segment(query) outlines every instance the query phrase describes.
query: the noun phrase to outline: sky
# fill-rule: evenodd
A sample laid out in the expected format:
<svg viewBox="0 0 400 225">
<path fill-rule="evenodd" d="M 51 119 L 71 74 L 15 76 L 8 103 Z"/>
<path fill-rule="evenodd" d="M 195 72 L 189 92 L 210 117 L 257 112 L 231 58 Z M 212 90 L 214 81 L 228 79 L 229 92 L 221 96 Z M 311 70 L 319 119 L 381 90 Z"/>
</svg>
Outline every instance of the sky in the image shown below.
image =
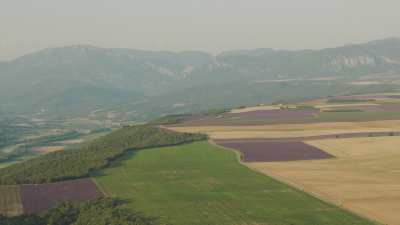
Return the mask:
<svg viewBox="0 0 400 225">
<path fill-rule="evenodd" d="M 400 0 L 394 0 L 198 0 L 4 0 L 0 0 L 0 60 L 7 60 L 45 48 L 82 44 L 88 44 L 103 47 L 111 47 L 150 50 L 170 50 L 174 51 L 199 50 L 216 54 L 226 50 L 262 48 L 293 49 L 316 49 L 363 42 L 390 37 L 400 37 Z"/>
</svg>

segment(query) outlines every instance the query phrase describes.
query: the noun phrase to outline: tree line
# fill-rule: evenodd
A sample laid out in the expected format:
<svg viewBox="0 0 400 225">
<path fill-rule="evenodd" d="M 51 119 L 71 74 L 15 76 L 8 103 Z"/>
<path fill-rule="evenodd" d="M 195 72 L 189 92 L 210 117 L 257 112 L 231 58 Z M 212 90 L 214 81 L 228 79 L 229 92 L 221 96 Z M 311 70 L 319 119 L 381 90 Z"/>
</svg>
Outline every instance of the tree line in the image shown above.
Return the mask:
<svg viewBox="0 0 400 225">
<path fill-rule="evenodd" d="M 107 167 L 112 161 L 120 157 L 128 150 L 137 150 L 147 148 L 175 145 L 195 141 L 207 139 L 205 135 L 201 134 L 179 133 L 153 126 L 147 125 L 140 125 L 138 126 L 130 126 L 122 128 L 109 134 L 97 139 L 90 143 L 82 145 L 80 148 L 52 153 L 4 168 L 0 170 L 0 185 L 31 184 L 36 184 L 54 182 L 85 177 L 89 176 L 93 171 Z"/>
</svg>

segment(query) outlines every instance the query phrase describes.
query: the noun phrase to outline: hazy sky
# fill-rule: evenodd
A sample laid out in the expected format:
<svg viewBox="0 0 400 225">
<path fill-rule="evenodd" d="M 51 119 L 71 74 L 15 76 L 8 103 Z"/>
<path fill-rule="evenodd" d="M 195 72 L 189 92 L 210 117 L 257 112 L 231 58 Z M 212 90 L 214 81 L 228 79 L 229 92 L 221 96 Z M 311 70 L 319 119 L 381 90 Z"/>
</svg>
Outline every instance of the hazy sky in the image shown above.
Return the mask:
<svg viewBox="0 0 400 225">
<path fill-rule="evenodd" d="M 292 49 L 309 48 L 320 48 L 360 42 L 394 36 L 400 36 L 400 0 L 394 0 L 61 0 L 0 0 L 0 59 L 8 59 L 43 48 L 79 44 L 89 44 L 107 47 L 118 47 L 157 50 L 201 50 L 217 53 L 223 50 L 266 47 Z"/>
</svg>

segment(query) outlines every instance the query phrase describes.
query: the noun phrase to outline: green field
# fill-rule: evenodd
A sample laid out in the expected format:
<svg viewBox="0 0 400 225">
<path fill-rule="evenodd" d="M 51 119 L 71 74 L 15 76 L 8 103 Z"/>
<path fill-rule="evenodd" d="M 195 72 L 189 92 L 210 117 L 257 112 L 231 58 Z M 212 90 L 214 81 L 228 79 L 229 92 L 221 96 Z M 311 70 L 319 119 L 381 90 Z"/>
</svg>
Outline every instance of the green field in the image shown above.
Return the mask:
<svg viewBox="0 0 400 225">
<path fill-rule="evenodd" d="M 316 120 L 319 122 L 357 122 L 366 121 L 381 120 L 385 120 L 400 119 L 400 112 L 398 111 L 373 111 L 367 112 L 361 111 L 359 112 L 355 111 L 353 112 L 324 112 L 320 113 L 316 116 Z"/>
<path fill-rule="evenodd" d="M 1 215 L 12 216 L 18 215 L 22 213 L 23 212 L 21 200 L 20 195 L 20 188 L 17 186 L 0 186 L 0 213 Z"/>
<path fill-rule="evenodd" d="M 95 176 L 95 180 L 102 189 L 110 196 L 120 198 L 128 201 L 128 207 L 144 212 L 146 215 L 158 217 L 163 222 L 176 225 L 241 225 L 247 224 L 294 225 L 336 225 L 373 224 L 345 211 L 314 198 L 304 193 L 287 186 L 261 174 L 253 171 L 238 163 L 235 153 L 215 147 L 207 142 L 198 142 L 190 144 L 171 147 L 157 148 L 132 152 L 112 167 Z"/>
</svg>

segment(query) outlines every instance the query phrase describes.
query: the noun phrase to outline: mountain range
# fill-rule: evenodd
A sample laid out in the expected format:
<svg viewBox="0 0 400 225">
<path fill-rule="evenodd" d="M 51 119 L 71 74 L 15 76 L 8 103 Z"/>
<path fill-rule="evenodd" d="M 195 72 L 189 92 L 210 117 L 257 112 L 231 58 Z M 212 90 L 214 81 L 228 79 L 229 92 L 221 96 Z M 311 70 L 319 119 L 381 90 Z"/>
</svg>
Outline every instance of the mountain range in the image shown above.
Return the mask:
<svg viewBox="0 0 400 225">
<path fill-rule="evenodd" d="M 120 118 L 142 121 L 166 113 L 185 112 L 210 108 L 230 107 L 245 104 L 270 103 L 275 101 L 331 95 L 348 94 L 359 92 L 387 91 L 399 88 L 400 72 L 400 38 L 390 38 L 362 44 L 356 44 L 321 50 L 302 50 L 296 51 L 269 49 L 241 50 L 225 52 L 215 55 L 203 52 L 167 52 L 143 51 L 127 49 L 111 49 L 82 45 L 48 49 L 23 56 L 10 61 L 0 62 L 0 111 L 24 115 L 38 115 L 58 117 L 86 116 L 95 114 L 102 115 L 116 114 Z"/>
</svg>

